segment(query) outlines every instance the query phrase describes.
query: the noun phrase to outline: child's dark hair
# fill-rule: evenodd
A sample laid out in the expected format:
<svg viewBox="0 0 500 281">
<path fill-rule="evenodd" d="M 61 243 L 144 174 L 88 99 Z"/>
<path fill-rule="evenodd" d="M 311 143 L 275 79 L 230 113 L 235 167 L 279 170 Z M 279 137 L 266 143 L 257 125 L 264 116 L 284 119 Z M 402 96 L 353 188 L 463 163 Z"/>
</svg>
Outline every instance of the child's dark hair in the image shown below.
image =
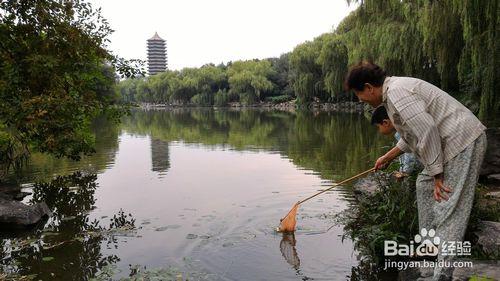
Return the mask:
<svg viewBox="0 0 500 281">
<path fill-rule="evenodd" d="M 389 119 L 389 117 L 385 107 L 383 106 L 379 106 L 373 111 L 371 119 L 371 124 L 373 125 L 378 124 L 382 124 L 383 121 Z"/>
<path fill-rule="evenodd" d="M 363 61 L 351 67 L 346 77 L 344 82 L 346 90 L 355 90 L 362 91 L 366 83 L 370 84 L 377 87 L 382 86 L 384 81 L 386 77 L 386 72 L 379 66 L 370 62 Z"/>
</svg>

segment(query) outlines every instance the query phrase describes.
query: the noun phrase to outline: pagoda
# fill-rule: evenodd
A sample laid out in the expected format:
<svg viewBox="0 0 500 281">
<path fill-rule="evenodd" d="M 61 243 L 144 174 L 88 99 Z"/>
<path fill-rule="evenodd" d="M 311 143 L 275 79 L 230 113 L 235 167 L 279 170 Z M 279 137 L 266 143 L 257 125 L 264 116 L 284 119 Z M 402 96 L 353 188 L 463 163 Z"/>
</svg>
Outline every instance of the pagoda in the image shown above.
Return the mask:
<svg viewBox="0 0 500 281">
<path fill-rule="evenodd" d="M 148 55 L 147 53 L 148 63 L 148 69 L 149 75 L 154 75 L 158 73 L 166 71 L 167 67 L 166 43 L 166 41 L 159 36 L 157 32 L 155 32 L 154 36 L 147 40 L 147 47 Z"/>
</svg>

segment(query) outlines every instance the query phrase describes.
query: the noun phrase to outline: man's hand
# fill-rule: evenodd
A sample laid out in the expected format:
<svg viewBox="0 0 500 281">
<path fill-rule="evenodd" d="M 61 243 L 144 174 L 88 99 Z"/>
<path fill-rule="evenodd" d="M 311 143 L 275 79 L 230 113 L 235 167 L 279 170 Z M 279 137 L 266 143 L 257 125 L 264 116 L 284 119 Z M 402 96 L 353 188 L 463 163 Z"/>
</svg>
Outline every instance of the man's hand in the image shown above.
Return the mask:
<svg viewBox="0 0 500 281">
<path fill-rule="evenodd" d="M 394 147 L 384 155 L 378 158 L 374 166 L 375 170 L 383 169 L 387 167 L 387 165 L 394 159 L 405 152 L 401 151 L 398 147 Z"/>
<path fill-rule="evenodd" d="M 449 196 L 445 193 L 451 193 L 452 189 L 451 188 L 444 185 L 443 178 L 443 173 L 439 174 L 434 176 L 434 184 L 435 182 L 434 189 L 434 193 L 433 191 L 434 198 L 437 202 L 441 202 L 443 198 L 446 202 L 449 198 Z"/>
<path fill-rule="evenodd" d="M 385 169 L 387 165 L 390 161 L 386 156 L 387 155 L 384 155 L 380 157 L 376 160 L 375 166 L 375 170 L 384 169 Z"/>
</svg>

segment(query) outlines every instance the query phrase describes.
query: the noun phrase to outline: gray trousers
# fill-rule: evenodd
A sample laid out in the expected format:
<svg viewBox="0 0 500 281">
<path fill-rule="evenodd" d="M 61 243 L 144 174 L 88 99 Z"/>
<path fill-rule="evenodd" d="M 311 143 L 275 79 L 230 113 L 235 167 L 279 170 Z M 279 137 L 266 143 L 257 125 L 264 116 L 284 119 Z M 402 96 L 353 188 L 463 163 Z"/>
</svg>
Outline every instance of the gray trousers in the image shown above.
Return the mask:
<svg viewBox="0 0 500 281">
<path fill-rule="evenodd" d="M 439 203 L 433 198 L 434 183 L 434 179 L 426 173 L 425 169 L 418 175 L 416 183 L 416 191 L 418 211 L 419 228 L 434 229 L 441 241 L 463 241 L 470 215 L 477 183 L 481 166 L 487 146 L 486 135 L 484 132 L 464 150 L 444 165 L 444 184 L 452 189 L 452 192 L 447 194 L 449 197 L 448 202 L 443 200 Z M 435 267 L 434 270 L 433 280 L 450 280 L 454 268 L 439 267 Z M 452 262 L 456 256 L 445 255 L 438 254 L 438 261 L 443 260 Z"/>
</svg>

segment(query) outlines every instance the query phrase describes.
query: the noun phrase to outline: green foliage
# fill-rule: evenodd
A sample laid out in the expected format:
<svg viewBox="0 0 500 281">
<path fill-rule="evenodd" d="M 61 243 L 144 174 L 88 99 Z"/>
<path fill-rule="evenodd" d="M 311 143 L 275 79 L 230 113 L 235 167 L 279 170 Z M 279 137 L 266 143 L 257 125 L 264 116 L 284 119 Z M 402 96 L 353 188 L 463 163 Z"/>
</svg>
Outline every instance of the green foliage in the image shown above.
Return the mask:
<svg viewBox="0 0 500 281">
<path fill-rule="evenodd" d="M 226 106 L 230 100 L 230 96 L 226 90 L 220 90 L 215 94 L 214 101 L 214 105 L 217 106 Z"/>
<path fill-rule="evenodd" d="M 121 81 L 117 88 L 117 93 L 122 97 L 122 101 L 128 103 L 136 102 L 155 103 L 165 103 L 182 105 L 217 106 L 223 106 L 233 101 L 239 101 L 244 104 L 253 104 L 261 101 L 267 96 L 280 95 L 281 91 L 275 92 L 276 88 L 287 89 L 287 74 L 279 73 L 274 69 L 287 72 L 287 57 L 277 60 L 262 60 L 238 61 L 225 65 L 216 66 L 211 64 L 205 65 L 199 68 L 185 68 L 179 71 L 169 71 L 145 78 L 138 78 Z"/>
<path fill-rule="evenodd" d="M 345 234 L 354 240 L 357 248 L 366 256 L 372 257 L 375 262 L 383 262 L 384 258 L 384 240 L 392 240 L 401 243 L 408 243 L 412 238 L 415 233 L 418 233 L 418 215 L 416 203 L 415 186 L 415 175 L 400 182 L 390 179 L 379 180 L 379 189 L 374 193 L 365 197 L 361 197 L 357 205 L 353 205 L 339 217 L 345 222 Z M 378 177 L 385 178 L 386 174 L 379 174 Z"/>
<path fill-rule="evenodd" d="M 500 107 L 500 100 L 497 96 L 496 86 L 500 81 L 500 75 L 497 69 L 500 53 L 499 30 L 498 25 L 500 21 L 499 14 L 500 5 L 498 0 L 488 1 L 484 2 L 480 1 L 468 0 L 459 1 L 455 0 L 449 0 L 453 6 L 460 18 L 463 31 L 463 39 L 465 43 L 460 60 L 459 69 L 459 78 L 463 83 L 472 84 L 474 88 L 478 89 L 480 101 L 480 109 L 479 116 L 483 120 L 498 118 L 498 111 Z"/>
<path fill-rule="evenodd" d="M 320 65 L 321 63 L 325 90 L 329 93 L 331 97 L 334 97 L 343 90 L 343 83 L 344 77 L 347 72 L 348 56 L 348 50 L 344 43 L 336 37 L 330 36 L 331 37 L 326 37 L 317 60 Z"/>
<path fill-rule="evenodd" d="M 251 60 L 249 61 L 239 61 L 232 63 L 227 72 L 228 73 L 230 89 L 231 92 L 240 96 L 240 101 L 244 104 L 252 104 L 261 99 L 261 93 L 267 91 L 271 91 L 275 85 L 267 78 L 272 74 L 273 70 L 269 61 L 265 60 L 260 61 L 256 60 Z"/>
<path fill-rule="evenodd" d="M 297 98 L 298 105 L 306 105 L 313 101 L 334 102 L 353 100 L 354 96 L 343 91 L 343 79 L 349 66 L 362 60 L 372 61 L 382 66 L 390 75 L 411 76 L 423 79 L 438 86 L 464 101 L 474 101 L 468 103 L 474 111 L 477 103 L 479 117 L 486 122 L 497 119 L 500 102 L 494 87 L 499 83 L 499 72 L 494 70 L 500 53 L 498 35 L 499 0 L 487 1 L 487 5 L 477 0 L 446 0 L 442 1 L 420 0 L 401 1 L 397 0 L 349 0 L 348 3 L 360 3 L 359 7 L 344 19 L 334 31 L 297 45 L 292 52 L 264 60 L 240 61 L 217 66 L 211 65 L 196 69 L 186 69 L 179 72 L 169 70 L 162 78 L 158 75 L 145 80 L 149 87 L 137 87 L 141 82 L 123 81 L 120 86 L 120 93 L 124 101 L 188 103 L 203 105 L 214 104 L 217 91 L 226 90 L 238 101 L 248 104 L 262 101 L 269 97 L 286 95 L 291 98 Z M 153 86 L 161 82 L 163 86 Z"/>
<path fill-rule="evenodd" d="M 271 96 L 266 98 L 265 101 L 268 101 L 277 104 L 287 102 L 291 100 L 293 98 L 287 95 L 281 95 L 279 96 Z"/>
<path fill-rule="evenodd" d="M 6 130 L 5 126 L 0 124 L 0 179 L 6 177 L 7 173 L 10 169 L 12 167 L 17 170 L 25 164 L 28 159 L 29 151 L 27 145 L 20 140 L 16 138 Z"/>
<path fill-rule="evenodd" d="M 267 96 L 276 96 L 285 95 L 291 97 L 291 98 L 295 96 L 295 94 L 290 83 L 290 72 L 289 53 L 285 53 L 278 58 L 272 58 L 266 59 L 271 63 L 273 70 L 271 74 L 268 78 L 275 86 L 273 91 L 267 93 Z"/>
<path fill-rule="evenodd" d="M 116 57 L 104 48 L 108 35 L 112 32 L 106 20 L 102 18 L 99 10 L 93 10 L 90 5 L 84 1 L 74 1 L 25 0 L 21 1 L 0 1 L 0 106 L 0 116 L 2 160 L 3 171 L 19 163 L 18 159 L 26 157 L 30 150 L 45 152 L 61 157 L 79 159 L 82 153 L 87 155 L 93 151 L 93 136 L 90 132 L 90 122 L 97 114 L 116 112 L 114 104 L 117 99 L 113 86 L 115 82 L 115 69 L 125 76 L 135 75 L 140 72 L 127 61 Z"/>
<path fill-rule="evenodd" d="M 493 278 L 486 276 L 479 275 L 479 276 L 475 274 L 474 275 L 473 274 L 469 280 L 470 281 L 494 281 L 494 278 Z"/>
<path fill-rule="evenodd" d="M 347 66 L 363 60 L 373 61 L 383 67 L 389 75 L 410 76 L 421 78 L 432 83 L 453 94 L 467 94 L 470 100 L 479 100 L 479 117 L 486 122 L 497 118 L 500 105 L 494 86 L 499 83 L 499 75 L 495 68 L 498 63 L 500 51 L 498 36 L 499 8 L 498 0 L 487 1 L 487 4 L 473 0 L 460 1 L 456 0 L 437 1 L 423 0 L 412 0 L 408 1 L 390 0 L 383 1 L 368 0 L 364 1 L 347 1 L 348 3 L 357 2 L 361 5 L 342 21 L 334 32 L 325 34 L 297 46 L 290 55 L 290 65 L 291 81 L 299 103 L 306 104 L 315 99 L 322 101 L 337 100 L 342 93 L 342 79 L 347 71 Z"/>
<path fill-rule="evenodd" d="M 319 57 L 321 50 L 321 43 L 322 37 L 320 37 L 311 42 L 309 41 L 297 46 L 290 55 L 290 66 L 292 74 L 292 82 L 293 88 L 297 96 L 298 103 L 302 104 L 306 104 L 312 101 L 314 97 L 326 96 L 325 95 L 322 78 L 322 69 L 317 59 Z"/>
</svg>

